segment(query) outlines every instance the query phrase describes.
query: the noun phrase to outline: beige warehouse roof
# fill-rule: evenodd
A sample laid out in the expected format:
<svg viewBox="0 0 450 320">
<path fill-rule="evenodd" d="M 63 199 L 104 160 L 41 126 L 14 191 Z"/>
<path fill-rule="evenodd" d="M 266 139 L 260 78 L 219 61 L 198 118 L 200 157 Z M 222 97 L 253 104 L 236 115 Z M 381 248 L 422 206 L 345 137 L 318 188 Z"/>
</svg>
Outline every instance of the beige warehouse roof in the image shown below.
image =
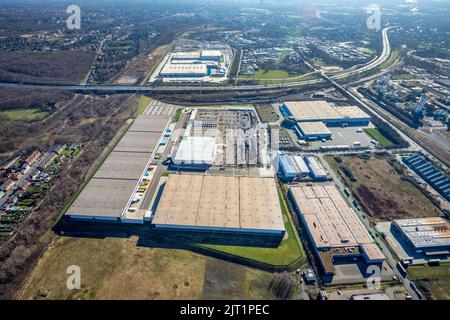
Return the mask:
<svg viewBox="0 0 450 320">
<path fill-rule="evenodd" d="M 385 259 L 384 255 L 383 254 L 380 250 L 376 243 L 370 243 L 368 244 L 363 244 L 361 247 L 362 249 L 370 260 L 381 260 Z"/>
<path fill-rule="evenodd" d="M 328 127 L 322 122 L 318 121 L 313 121 L 315 122 L 302 122 L 298 123 L 298 125 L 302 132 L 306 135 L 316 135 L 321 134 L 319 135 L 328 134 L 332 134 L 332 133 Z"/>
<path fill-rule="evenodd" d="M 335 106 L 325 101 L 291 101 L 289 102 L 283 102 L 289 111 L 297 121 L 317 121 L 329 119 L 361 119 L 359 118 L 368 119 L 371 117 L 357 106 Z"/>
<path fill-rule="evenodd" d="M 341 247 L 356 246 L 362 244 L 370 244 L 374 242 L 353 210 L 350 208 L 334 185 L 319 185 L 317 186 L 292 186 L 290 190 L 295 200 L 297 206 L 305 221 L 317 247 Z"/>
<path fill-rule="evenodd" d="M 365 112 L 363 110 L 356 106 L 341 106 L 339 107 L 335 107 L 338 113 L 344 118 L 370 118 L 370 116 Z"/>
<path fill-rule="evenodd" d="M 310 120 L 331 119 L 338 119 L 342 117 L 328 102 L 324 101 L 295 101 L 293 102 L 286 102 L 284 103 L 290 112 L 296 120 L 301 120 L 306 121 Z"/>
<path fill-rule="evenodd" d="M 197 175 L 184 174 L 186 175 L 173 174 L 169 176 L 165 186 L 152 223 L 159 226 L 164 225 L 191 227 L 222 228 L 284 231 L 284 223 L 274 178 L 244 177 Z"/>
</svg>

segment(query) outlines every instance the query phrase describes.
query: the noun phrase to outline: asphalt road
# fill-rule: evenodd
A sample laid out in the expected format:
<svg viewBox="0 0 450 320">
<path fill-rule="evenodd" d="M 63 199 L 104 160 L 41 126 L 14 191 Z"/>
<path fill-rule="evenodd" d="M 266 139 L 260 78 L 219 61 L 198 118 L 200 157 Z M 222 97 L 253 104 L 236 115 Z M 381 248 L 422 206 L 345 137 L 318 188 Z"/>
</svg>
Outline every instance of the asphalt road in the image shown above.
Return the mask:
<svg viewBox="0 0 450 320">
<path fill-rule="evenodd" d="M 147 192 L 141 204 L 140 209 L 149 210 L 151 202 L 154 197 L 155 193 L 157 190 L 158 185 L 163 173 L 167 170 L 167 166 L 162 163 L 166 160 L 172 149 L 173 142 L 177 140 L 178 137 L 174 135 L 176 135 L 184 125 L 188 118 L 186 114 L 182 114 L 180 119 L 176 125 L 170 138 L 166 146 L 164 153 L 161 155 L 160 162 L 155 170 L 154 175 L 151 182 Z"/>
</svg>

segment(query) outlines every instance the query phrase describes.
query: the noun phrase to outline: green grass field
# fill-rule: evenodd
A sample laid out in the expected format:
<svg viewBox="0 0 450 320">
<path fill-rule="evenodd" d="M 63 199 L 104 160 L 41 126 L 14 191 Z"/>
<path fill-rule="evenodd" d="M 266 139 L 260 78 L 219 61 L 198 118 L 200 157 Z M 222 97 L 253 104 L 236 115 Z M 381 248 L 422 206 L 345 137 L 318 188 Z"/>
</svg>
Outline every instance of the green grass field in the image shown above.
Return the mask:
<svg viewBox="0 0 450 320">
<path fill-rule="evenodd" d="M 138 109 L 137 114 L 138 115 L 139 115 L 143 114 L 149 104 L 152 100 L 152 98 L 142 95 L 141 98 Z"/>
<path fill-rule="evenodd" d="M 215 245 L 202 245 L 204 247 L 234 255 L 275 266 L 284 266 L 289 265 L 293 268 L 300 268 L 306 261 L 306 256 L 298 235 L 294 227 L 285 201 L 279 189 L 278 192 L 285 223 L 286 233 L 285 237 L 282 241 L 278 248 L 267 248 L 251 247 L 237 246 Z"/>
<path fill-rule="evenodd" d="M 0 113 L 0 118 L 16 121 L 16 120 L 31 121 L 37 120 L 41 120 L 47 117 L 49 113 L 48 112 L 40 111 L 40 110 L 36 108 L 31 108 L 33 109 L 13 109 L 2 111 Z"/>
<path fill-rule="evenodd" d="M 361 51 L 367 54 L 373 55 L 376 54 L 376 51 L 372 48 L 363 47 L 359 49 L 361 50 Z"/>
<path fill-rule="evenodd" d="M 430 266 L 422 265 L 412 266 L 408 267 L 408 276 L 411 280 L 415 282 L 418 287 L 423 291 L 428 298 L 439 300 L 450 300 L 450 263 L 444 263 L 439 266 Z"/>
<path fill-rule="evenodd" d="M 381 147 L 385 148 L 388 147 L 392 146 L 393 144 L 390 140 L 383 136 L 381 132 L 378 129 L 374 128 L 368 128 L 364 129 L 365 132 L 379 143 Z"/>
<path fill-rule="evenodd" d="M 381 64 L 378 68 L 381 70 L 382 70 L 390 66 L 395 63 L 395 62 L 398 58 L 399 54 L 399 51 L 397 50 L 393 50 L 390 55 L 388 59 Z"/>
</svg>

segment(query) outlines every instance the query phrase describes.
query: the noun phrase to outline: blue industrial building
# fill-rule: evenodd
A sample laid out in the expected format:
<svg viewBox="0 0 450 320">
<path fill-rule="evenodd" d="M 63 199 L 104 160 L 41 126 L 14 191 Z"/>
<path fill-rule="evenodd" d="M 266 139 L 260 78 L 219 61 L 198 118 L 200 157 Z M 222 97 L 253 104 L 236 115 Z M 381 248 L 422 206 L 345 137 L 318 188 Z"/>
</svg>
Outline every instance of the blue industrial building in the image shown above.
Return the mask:
<svg viewBox="0 0 450 320">
<path fill-rule="evenodd" d="M 279 158 L 279 172 L 281 177 L 285 180 L 290 180 L 294 179 L 297 175 L 294 165 L 289 157 L 284 155 L 280 155 Z"/>
<path fill-rule="evenodd" d="M 418 154 L 413 154 L 408 157 L 403 159 L 404 163 L 409 167 L 431 186 L 439 193 L 448 201 L 450 201 L 450 180 L 448 176 L 447 176 L 435 167 L 422 156 Z"/>
<path fill-rule="evenodd" d="M 291 181 L 297 178 L 300 179 L 311 178 L 309 179 L 315 180 L 322 181 L 328 178 L 327 172 L 325 170 L 316 158 L 312 157 L 306 157 L 286 155 L 279 155 L 278 159 L 279 163 L 278 175 L 282 180 L 287 181 Z"/>
</svg>

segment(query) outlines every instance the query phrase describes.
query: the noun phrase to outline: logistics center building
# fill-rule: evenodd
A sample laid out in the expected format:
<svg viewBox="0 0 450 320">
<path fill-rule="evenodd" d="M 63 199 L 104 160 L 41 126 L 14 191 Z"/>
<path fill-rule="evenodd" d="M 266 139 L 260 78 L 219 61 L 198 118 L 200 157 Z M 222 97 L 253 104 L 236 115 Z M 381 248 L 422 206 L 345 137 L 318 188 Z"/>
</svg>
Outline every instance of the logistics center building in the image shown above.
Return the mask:
<svg viewBox="0 0 450 320">
<path fill-rule="evenodd" d="M 291 101 L 287 102 L 283 102 L 280 107 L 284 113 L 291 117 L 296 121 L 301 122 L 321 121 L 327 125 L 358 124 L 368 124 L 370 120 L 370 116 L 358 107 L 356 106 L 336 106 L 331 104 L 326 101 Z"/>
<path fill-rule="evenodd" d="M 276 236 L 282 238 L 285 232 L 284 222 L 275 181 L 273 178 L 222 176 L 191 174 L 171 174 L 166 182 L 153 219 L 152 223 L 156 228 L 168 230 L 197 231 L 242 234 L 265 235 Z"/>
<path fill-rule="evenodd" d="M 65 217 L 72 220 L 133 223 L 144 223 L 145 209 L 134 212 L 128 210 L 136 191 L 144 182 L 145 176 L 149 169 L 149 165 L 160 140 L 164 129 L 170 120 L 169 116 L 141 115 L 135 121 L 94 175 L 65 213 Z"/>
<path fill-rule="evenodd" d="M 404 219 L 394 220 L 392 226 L 400 235 L 410 249 L 417 253 L 421 253 L 431 258 L 439 256 L 450 256 L 450 226 L 449 222 L 442 218 L 438 217 L 432 217 L 430 218 Z"/>
<path fill-rule="evenodd" d="M 307 140 L 331 139 L 332 133 L 328 127 L 345 126 L 367 126 L 372 118 L 368 114 L 356 106 L 337 106 L 321 100 L 322 101 L 289 101 L 283 102 L 280 106 L 281 113 L 287 118 L 297 122 L 294 128 L 299 138 Z"/>
<path fill-rule="evenodd" d="M 297 212 L 306 228 L 324 270 L 325 274 L 334 274 L 334 269 L 333 264 L 335 259 L 342 258 L 362 257 L 367 264 L 382 264 L 385 258 L 382 253 L 361 222 L 354 211 L 348 205 L 338 190 L 335 185 L 321 185 L 312 186 L 304 185 L 294 185 L 290 187 L 290 197 Z"/>
</svg>

